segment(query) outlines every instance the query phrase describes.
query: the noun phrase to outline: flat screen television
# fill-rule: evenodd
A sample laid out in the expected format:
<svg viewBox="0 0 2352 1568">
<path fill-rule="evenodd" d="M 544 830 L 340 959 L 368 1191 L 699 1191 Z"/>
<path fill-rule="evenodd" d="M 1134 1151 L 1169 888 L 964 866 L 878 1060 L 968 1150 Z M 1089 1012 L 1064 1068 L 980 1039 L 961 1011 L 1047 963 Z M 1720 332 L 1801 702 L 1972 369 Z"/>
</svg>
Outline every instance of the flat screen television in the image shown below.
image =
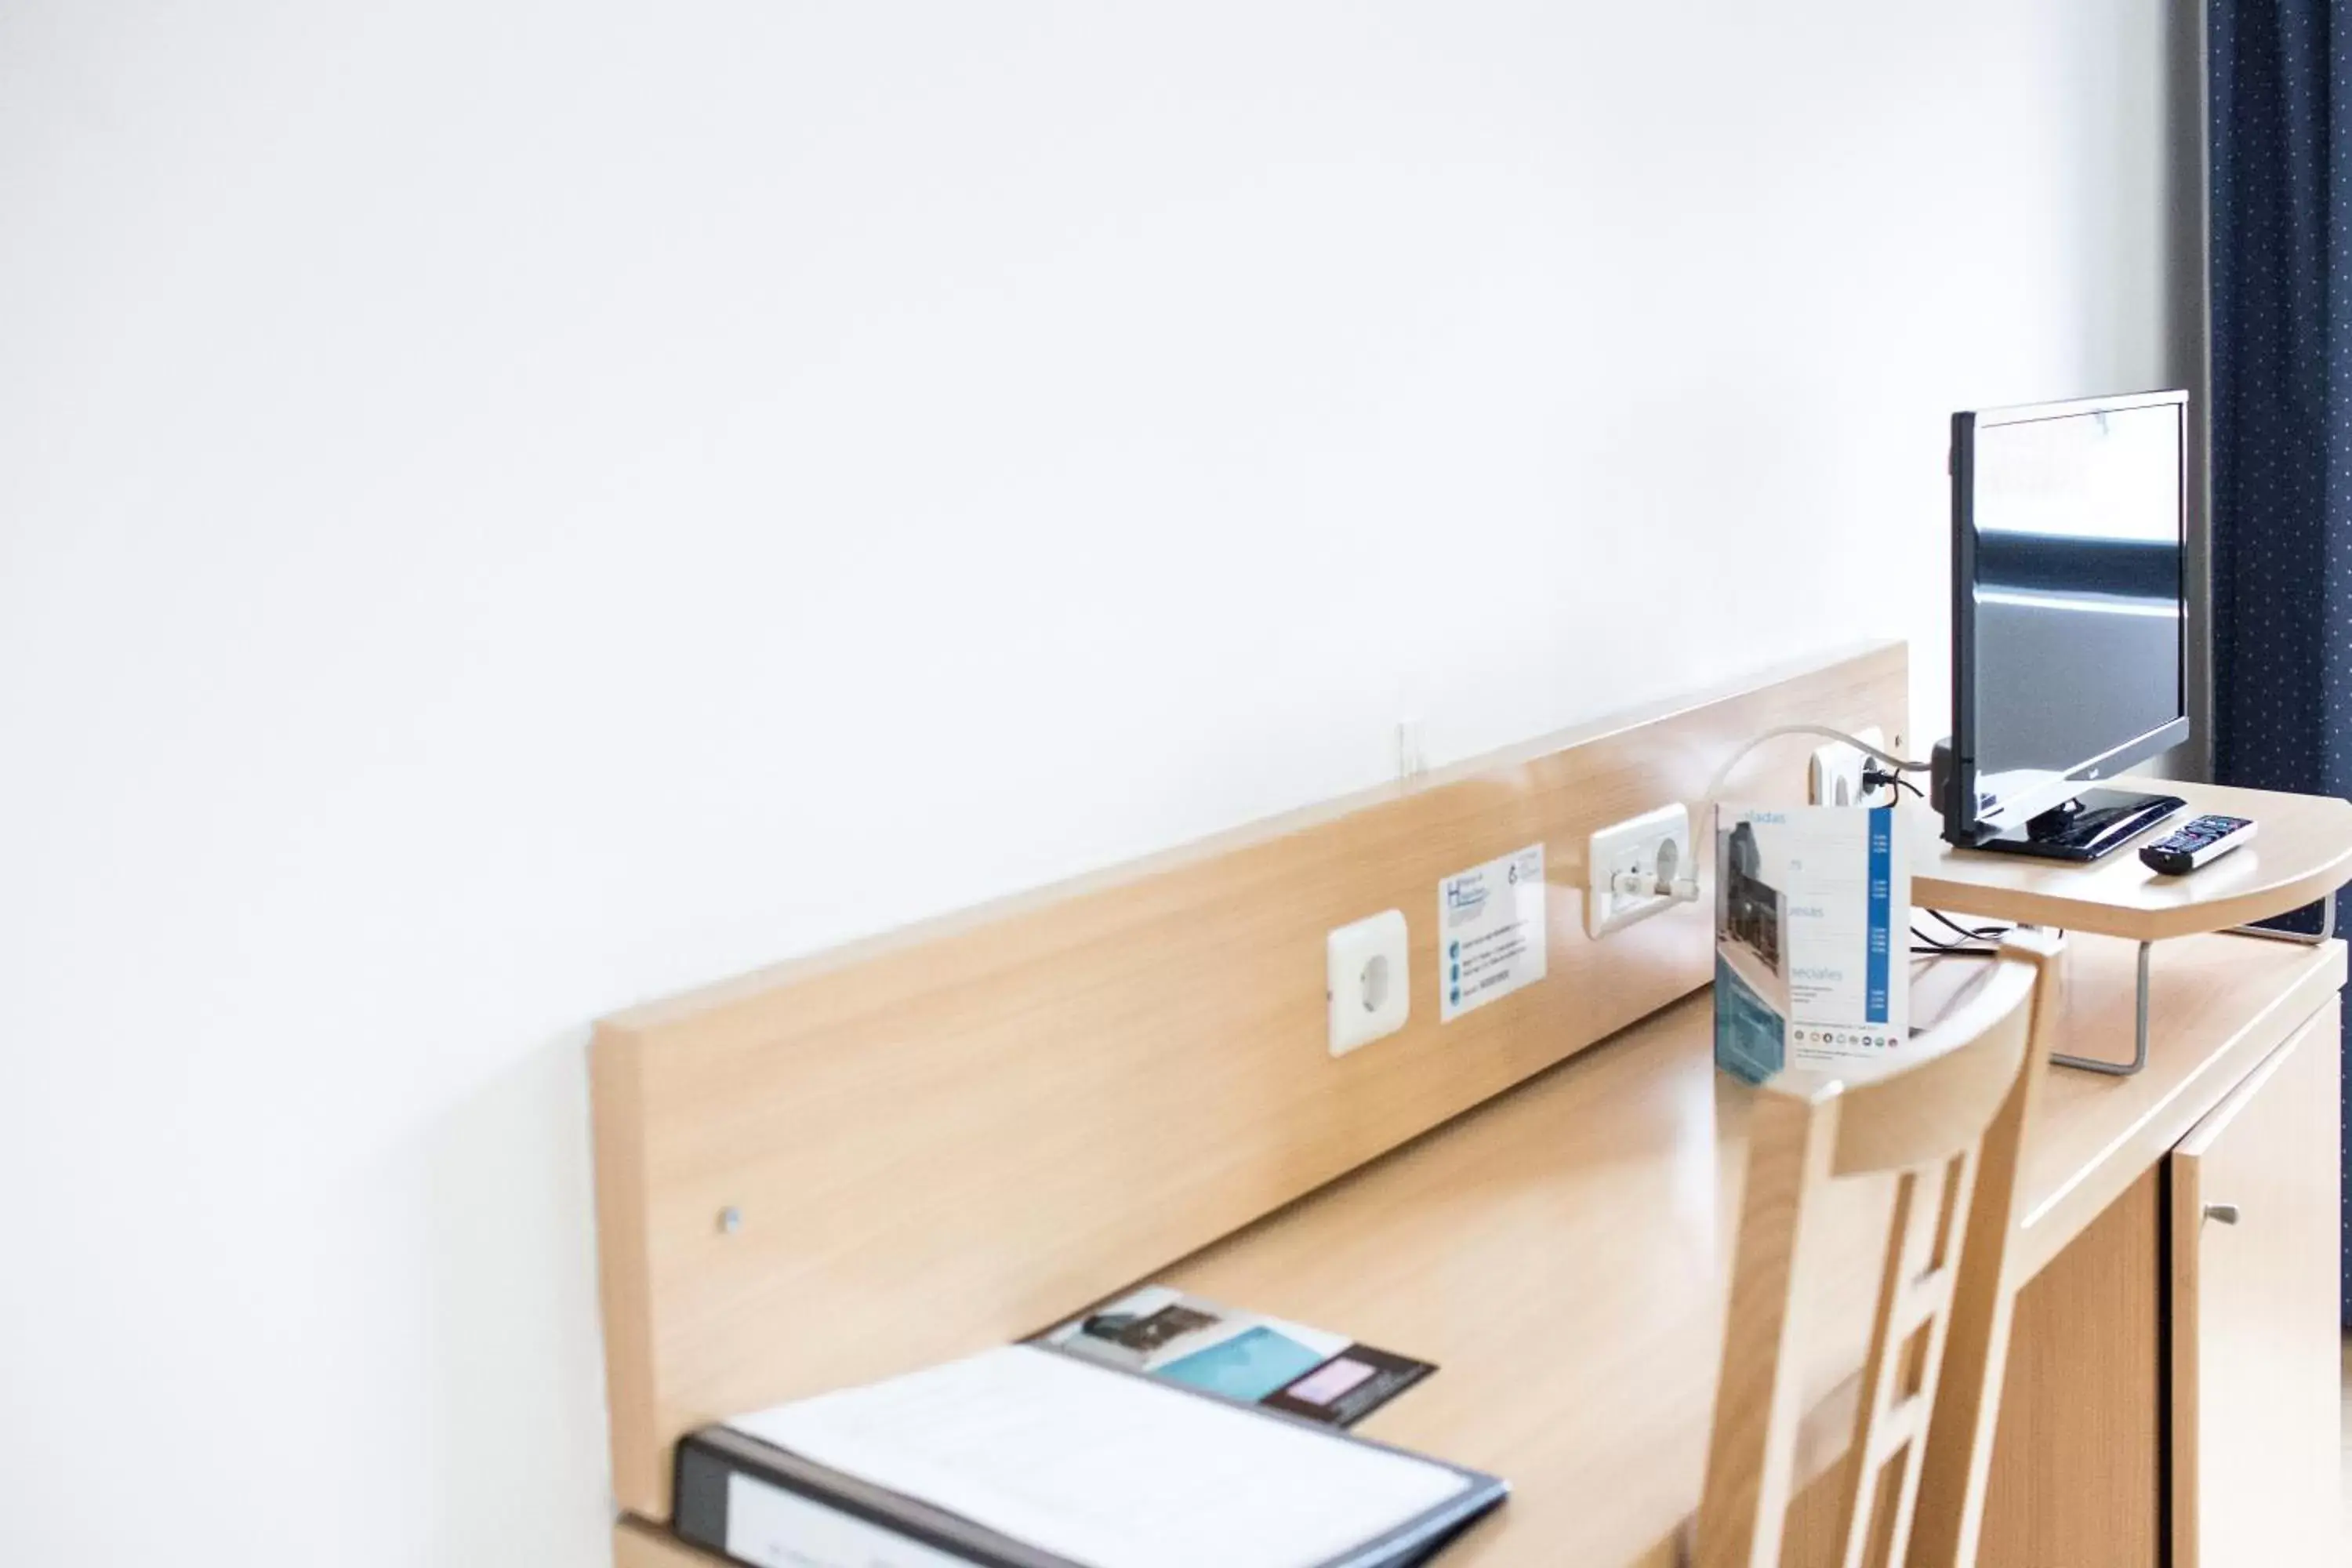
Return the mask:
<svg viewBox="0 0 2352 1568">
<path fill-rule="evenodd" d="M 2187 393 L 2170 391 L 1954 415 L 1951 448 L 1954 732 L 1943 791 L 1946 839 L 1958 845 L 2080 860 L 2095 858 L 2181 806 L 2178 798 L 2083 788 L 2129 768 L 2189 738 L 2185 689 Z"/>
</svg>

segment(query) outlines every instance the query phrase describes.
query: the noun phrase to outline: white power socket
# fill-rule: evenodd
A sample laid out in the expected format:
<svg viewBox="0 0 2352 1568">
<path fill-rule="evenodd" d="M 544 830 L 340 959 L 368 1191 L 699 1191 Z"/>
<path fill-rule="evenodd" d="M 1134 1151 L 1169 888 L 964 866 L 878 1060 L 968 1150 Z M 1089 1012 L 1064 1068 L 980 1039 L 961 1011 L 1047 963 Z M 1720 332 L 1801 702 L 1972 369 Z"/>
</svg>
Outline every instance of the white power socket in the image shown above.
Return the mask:
<svg viewBox="0 0 2352 1568">
<path fill-rule="evenodd" d="M 1329 1054 L 1337 1058 L 1402 1028 L 1410 1016 L 1409 932 L 1402 911 L 1392 909 L 1327 933 L 1327 1000 Z"/>
<path fill-rule="evenodd" d="M 1863 778 L 1867 754 L 1843 742 L 1832 742 L 1813 749 L 1808 766 L 1808 799 L 1815 805 L 1887 805 L 1888 788 L 1865 795 Z M 1886 746 L 1882 730 L 1871 725 L 1854 732 L 1857 740 L 1883 751 Z"/>
<path fill-rule="evenodd" d="M 1589 839 L 1585 925 L 1588 935 L 1596 938 L 1659 913 L 1696 895 L 1692 881 L 1696 875 L 1688 806 L 1675 803 L 1595 831 Z"/>
</svg>

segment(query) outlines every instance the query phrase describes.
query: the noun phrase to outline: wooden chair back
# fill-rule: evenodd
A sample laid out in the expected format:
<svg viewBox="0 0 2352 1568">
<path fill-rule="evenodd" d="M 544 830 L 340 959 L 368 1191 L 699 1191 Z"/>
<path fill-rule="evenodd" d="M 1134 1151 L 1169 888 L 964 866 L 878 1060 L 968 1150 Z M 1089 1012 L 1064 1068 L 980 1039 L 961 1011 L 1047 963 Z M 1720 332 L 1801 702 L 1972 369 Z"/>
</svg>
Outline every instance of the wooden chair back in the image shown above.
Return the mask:
<svg viewBox="0 0 2352 1568">
<path fill-rule="evenodd" d="M 2014 1232 L 2017 1167 L 2056 1006 L 2055 942 L 2045 932 L 2017 931 L 2005 942 L 1982 983 L 1918 1041 L 1902 1063 L 1845 1074 L 1791 1070 L 1762 1087 L 1754 1110 L 1708 1459 L 1694 1552 L 1700 1568 L 1773 1568 L 1780 1562 L 1801 1420 L 1801 1324 L 1795 1310 L 1806 1227 L 1830 1182 L 1886 1173 L 1896 1177 L 1892 1221 L 1845 1469 L 1836 1537 L 1842 1568 L 1956 1568 L 1973 1560 L 2005 1354 L 2011 1291 L 2004 1285 L 2009 1237 Z"/>
</svg>

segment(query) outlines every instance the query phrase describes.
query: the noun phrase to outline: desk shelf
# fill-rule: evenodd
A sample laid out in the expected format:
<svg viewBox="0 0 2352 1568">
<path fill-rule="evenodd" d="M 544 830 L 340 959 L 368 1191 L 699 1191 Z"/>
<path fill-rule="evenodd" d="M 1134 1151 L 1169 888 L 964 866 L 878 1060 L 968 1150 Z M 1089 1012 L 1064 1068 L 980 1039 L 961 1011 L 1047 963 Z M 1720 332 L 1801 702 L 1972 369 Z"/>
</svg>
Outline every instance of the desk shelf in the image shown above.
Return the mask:
<svg viewBox="0 0 2352 1568">
<path fill-rule="evenodd" d="M 2253 842 L 2185 877 L 2162 877 L 2138 860 L 2136 842 L 2095 863 L 2084 865 L 1958 848 L 1941 839 L 1941 818 L 1924 808 L 1909 809 L 1914 904 L 1951 912 L 2149 942 L 2232 928 L 2284 914 L 2320 900 L 2352 879 L 2352 801 L 2160 779 L 2113 780 L 2115 786 L 2176 795 L 2188 800 L 2188 810 L 2173 823 L 2208 813 L 2246 817 L 2259 824 Z"/>
<path fill-rule="evenodd" d="M 2053 1058 L 2060 1065 L 2110 1076 L 2131 1076 L 2146 1068 L 2148 1047 L 2149 973 L 2154 942 L 2231 929 L 2286 942 L 2325 942 L 2334 932 L 2334 892 L 2352 878 L 2352 801 L 2160 779 L 2124 779 L 2116 783 L 2182 796 L 2189 809 L 2171 823 L 2210 813 L 2247 818 L 2259 824 L 2254 842 L 2186 877 L 2161 876 L 2138 859 L 2136 842 L 2091 865 L 1958 848 L 1942 839 L 1940 817 L 1922 808 L 1906 813 L 1913 847 L 1912 900 L 1915 905 L 1943 911 L 2126 938 L 2138 942 L 2135 1048 L 2126 1061 L 2063 1054 Z M 2254 928 L 2252 924 L 2315 903 L 2323 905 L 2322 929 L 2314 936 Z"/>
</svg>

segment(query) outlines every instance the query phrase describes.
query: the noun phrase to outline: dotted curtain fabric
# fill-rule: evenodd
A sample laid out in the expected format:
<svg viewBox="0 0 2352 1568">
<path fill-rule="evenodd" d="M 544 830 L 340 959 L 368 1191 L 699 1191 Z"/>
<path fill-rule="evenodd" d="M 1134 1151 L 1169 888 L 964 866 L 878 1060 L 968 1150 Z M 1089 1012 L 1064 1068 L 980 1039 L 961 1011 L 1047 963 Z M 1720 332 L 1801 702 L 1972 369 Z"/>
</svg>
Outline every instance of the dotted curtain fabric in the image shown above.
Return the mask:
<svg viewBox="0 0 2352 1568">
<path fill-rule="evenodd" d="M 2211 539 L 2216 773 L 2222 782 L 2282 790 L 2352 795 L 2352 0 L 2210 0 L 2208 16 L 2212 374 Z M 2347 1154 L 2340 1266 L 2342 1320 L 2352 1328 L 2352 1154 Z"/>
</svg>

